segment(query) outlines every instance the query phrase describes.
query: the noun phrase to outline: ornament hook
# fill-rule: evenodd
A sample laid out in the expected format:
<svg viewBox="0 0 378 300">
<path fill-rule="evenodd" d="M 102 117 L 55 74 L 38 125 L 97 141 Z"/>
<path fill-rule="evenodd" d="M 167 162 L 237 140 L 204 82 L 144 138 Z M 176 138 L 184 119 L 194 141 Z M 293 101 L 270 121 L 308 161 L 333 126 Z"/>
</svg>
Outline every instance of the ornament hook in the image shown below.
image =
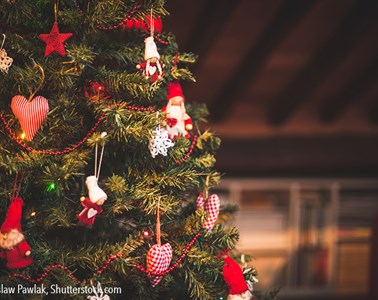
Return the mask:
<svg viewBox="0 0 378 300">
<path fill-rule="evenodd" d="M 44 83 L 45 77 L 44 69 L 38 64 L 33 60 L 34 64 L 33 68 L 38 68 L 40 70 L 41 74 L 41 81 L 39 85 L 33 93 L 29 88 L 29 90 L 31 94 L 29 98 L 29 101 L 31 101 L 36 93 L 41 89 Z"/>
<path fill-rule="evenodd" d="M 2 34 L 3 38 L 2 43 L 0 47 L 0 50 L 2 50 L 5 42 L 6 36 L 4 33 Z"/>
</svg>

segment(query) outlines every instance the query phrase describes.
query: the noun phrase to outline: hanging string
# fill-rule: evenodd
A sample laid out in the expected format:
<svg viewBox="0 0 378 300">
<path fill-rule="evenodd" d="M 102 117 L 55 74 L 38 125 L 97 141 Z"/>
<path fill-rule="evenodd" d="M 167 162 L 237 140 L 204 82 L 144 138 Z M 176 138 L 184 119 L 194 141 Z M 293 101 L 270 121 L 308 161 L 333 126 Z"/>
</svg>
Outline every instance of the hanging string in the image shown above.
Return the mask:
<svg viewBox="0 0 378 300">
<path fill-rule="evenodd" d="M 99 177 L 102 163 L 104 150 L 105 144 L 105 143 L 106 142 L 102 141 L 102 146 L 99 162 L 98 171 L 97 175 L 95 172 L 95 176 L 97 177 L 98 180 Z M 107 134 L 106 132 L 102 132 L 101 137 L 103 139 Z M 96 163 L 97 165 L 97 161 L 96 159 Z M 96 145 L 97 147 L 97 144 Z"/>
<path fill-rule="evenodd" d="M 2 37 L 3 35 L 3 40 L 1 45 L 0 50 L 2 50 L 5 42 L 6 36 L 3 32 Z"/>
<path fill-rule="evenodd" d="M 15 180 L 14 183 L 13 190 L 11 194 L 11 198 L 17 198 L 19 194 L 21 187 L 23 179 L 24 179 L 25 171 L 23 171 L 21 177 L 20 182 L 18 188 L 17 187 L 18 176 L 18 172 L 16 172 Z"/>
<path fill-rule="evenodd" d="M 57 1 L 54 5 L 54 12 L 55 18 L 55 22 L 57 22 L 58 16 L 58 5 Z"/>
<path fill-rule="evenodd" d="M 152 36 L 153 38 L 154 34 L 154 29 L 153 14 L 153 10 L 151 7 L 150 18 L 150 36 Z"/>
<path fill-rule="evenodd" d="M 160 223 L 160 200 L 161 196 L 160 195 L 158 200 L 157 207 L 157 211 L 156 228 L 156 240 L 158 245 L 161 245 L 161 240 Z"/>
<path fill-rule="evenodd" d="M 95 157 L 94 172 L 94 177 L 95 175 L 97 179 L 97 168 L 98 152 L 98 143 L 96 143 L 95 148 Z"/>
<path fill-rule="evenodd" d="M 208 198 L 208 194 L 209 180 L 210 176 L 208 175 L 207 174 L 205 183 L 204 196 L 206 202 Z"/>
</svg>

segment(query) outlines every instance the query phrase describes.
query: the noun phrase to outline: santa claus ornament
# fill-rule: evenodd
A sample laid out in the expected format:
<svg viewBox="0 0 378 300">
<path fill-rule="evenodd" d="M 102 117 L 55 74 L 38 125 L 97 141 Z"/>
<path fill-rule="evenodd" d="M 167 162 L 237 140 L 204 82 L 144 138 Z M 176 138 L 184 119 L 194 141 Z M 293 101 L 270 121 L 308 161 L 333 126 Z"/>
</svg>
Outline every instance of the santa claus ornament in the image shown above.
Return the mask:
<svg viewBox="0 0 378 300">
<path fill-rule="evenodd" d="M 193 126 L 191 117 L 186 113 L 186 109 L 184 103 L 185 98 L 184 97 L 181 86 L 179 82 L 170 82 L 168 86 L 168 90 L 167 99 L 168 101 L 167 106 L 163 107 L 163 112 L 166 112 L 166 127 L 168 134 L 171 139 L 174 139 L 182 136 L 186 138 L 190 138 L 188 131 L 192 130 Z"/>
<path fill-rule="evenodd" d="M 11 203 L 8 209 L 5 220 L 1 227 L 0 232 L 0 258 L 6 260 L 6 267 L 12 269 L 19 268 L 23 268 L 27 267 L 33 263 L 33 260 L 31 256 L 31 248 L 26 241 L 24 236 L 22 232 L 21 225 L 22 212 L 23 200 L 17 196 L 16 198 L 11 198 Z"/>
<path fill-rule="evenodd" d="M 107 195 L 98 185 L 98 180 L 100 173 L 103 156 L 104 148 L 104 138 L 107 134 L 103 132 L 100 137 L 100 140 L 102 144 L 102 148 L 98 166 L 97 168 L 98 147 L 98 143 L 96 143 L 95 150 L 95 166 L 94 175 L 86 177 L 86 184 L 88 191 L 88 197 L 80 197 L 81 204 L 84 208 L 77 216 L 80 222 L 87 226 L 93 226 L 96 216 L 100 214 L 103 210 L 101 207 L 107 199 Z"/>
<path fill-rule="evenodd" d="M 227 300 L 248 300 L 252 299 L 252 294 L 246 281 L 244 278 L 243 273 L 241 268 L 232 258 L 227 255 L 224 259 L 224 263 L 223 272 L 224 279 L 228 287 L 229 291 L 228 295 Z"/>
</svg>

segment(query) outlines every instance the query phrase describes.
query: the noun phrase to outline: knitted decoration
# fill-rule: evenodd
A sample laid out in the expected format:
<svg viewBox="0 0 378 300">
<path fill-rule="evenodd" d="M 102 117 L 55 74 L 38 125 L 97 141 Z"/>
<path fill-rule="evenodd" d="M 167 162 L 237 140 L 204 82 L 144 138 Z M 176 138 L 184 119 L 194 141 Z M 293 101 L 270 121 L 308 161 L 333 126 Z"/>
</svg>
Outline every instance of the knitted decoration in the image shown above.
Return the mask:
<svg viewBox="0 0 378 300">
<path fill-rule="evenodd" d="M 6 53 L 5 49 L 0 49 L 0 70 L 6 73 L 7 73 L 9 69 L 13 62 L 13 59 L 7 55 L 7 51 Z"/>
<path fill-rule="evenodd" d="M 167 243 L 163 245 L 156 244 L 151 247 L 148 252 L 146 257 L 147 265 L 147 271 L 151 273 L 157 273 L 162 272 L 168 269 L 170 265 L 172 258 L 172 249 L 171 244 Z M 158 275 L 150 274 L 149 277 L 152 286 L 155 287 L 162 279 L 164 275 Z"/>
<path fill-rule="evenodd" d="M 216 222 L 220 209 L 220 203 L 218 195 L 214 194 L 211 194 L 207 199 L 206 201 L 203 196 L 204 195 L 199 195 L 196 202 L 197 208 L 197 209 L 202 208 L 206 211 L 207 215 L 206 221 L 203 224 L 204 227 L 209 230 L 212 230 Z"/>
<path fill-rule="evenodd" d="M 11 106 L 12 110 L 16 118 L 19 120 L 21 127 L 25 134 L 26 140 L 32 141 L 32 140 L 46 118 L 49 110 L 48 101 L 47 99 L 41 96 L 38 96 L 29 102 L 24 96 L 19 95 L 12 97 Z"/>
<path fill-rule="evenodd" d="M 61 33 L 59 32 L 58 23 L 54 22 L 53 26 L 49 34 L 40 34 L 39 37 L 46 43 L 46 47 L 45 54 L 46 57 L 55 51 L 56 52 L 60 54 L 62 56 L 66 56 L 66 52 L 63 43 L 64 42 L 74 34 L 70 33 Z"/>
</svg>

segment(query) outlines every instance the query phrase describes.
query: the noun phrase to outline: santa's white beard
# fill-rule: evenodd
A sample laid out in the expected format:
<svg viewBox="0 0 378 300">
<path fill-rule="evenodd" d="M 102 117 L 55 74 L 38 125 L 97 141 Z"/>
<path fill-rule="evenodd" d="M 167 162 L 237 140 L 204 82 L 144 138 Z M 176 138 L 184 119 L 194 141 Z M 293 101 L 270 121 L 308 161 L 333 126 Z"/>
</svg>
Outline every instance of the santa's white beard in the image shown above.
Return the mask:
<svg viewBox="0 0 378 300">
<path fill-rule="evenodd" d="M 2 233 L 0 231 L 0 248 L 7 250 L 11 250 L 12 249 L 22 241 L 24 240 L 24 236 L 22 233 L 15 229 L 13 229 L 6 234 L 6 235 Z"/>
<path fill-rule="evenodd" d="M 177 124 L 172 127 L 168 127 L 167 129 L 169 134 L 173 136 L 180 135 L 184 135 L 184 136 L 188 133 L 185 129 L 185 125 L 184 116 L 185 115 L 181 106 L 173 105 L 172 105 L 168 108 L 167 106 L 167 117 L 177 119 Z"/>
<path fill-rule="evenodd" d="M 177 105 L 172 105 L 169 107 L 169 111 L 167 111 L 168 117 L 171 118 L 175 118 L 179 121 L 177 122 L 183 121 L 184 114 L 181 106 Z"/>
<path fill-rule="evenodd" d="M 228 295 L 228 296 L 227 300 L 248 300 L 252 299 L 252 295 L 253 296 L 249 290 L 247 290 L 247 291 L 240 294 L 234 295 Z"/>
</svg>

